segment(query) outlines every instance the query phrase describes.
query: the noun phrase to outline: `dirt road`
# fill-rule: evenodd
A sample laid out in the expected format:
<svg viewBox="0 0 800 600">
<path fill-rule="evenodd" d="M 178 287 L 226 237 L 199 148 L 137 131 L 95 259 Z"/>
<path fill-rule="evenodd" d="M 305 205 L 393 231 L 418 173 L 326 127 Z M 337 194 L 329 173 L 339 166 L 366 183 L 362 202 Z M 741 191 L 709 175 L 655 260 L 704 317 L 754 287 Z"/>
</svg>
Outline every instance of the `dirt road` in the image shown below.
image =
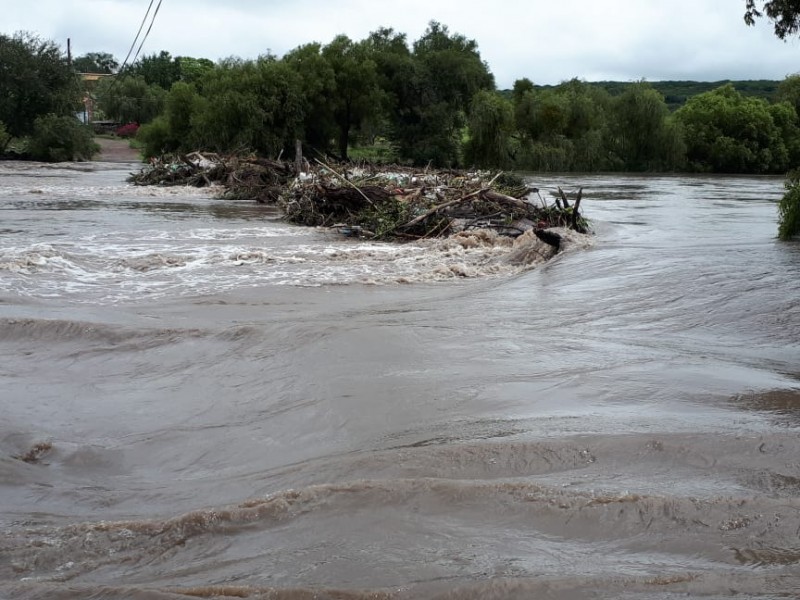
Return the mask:
<svg viewBox="0 0 800 600">
<path fill-rule="evenodd" d="M 141 162 L 141 154 L 136 150 L 130 147 L 128 140 L 116 138 L 95 137 L 94 141 L 101 147 L 101 152 L 93 158 L 94 161 L 113 162 Z"/>
</svg>

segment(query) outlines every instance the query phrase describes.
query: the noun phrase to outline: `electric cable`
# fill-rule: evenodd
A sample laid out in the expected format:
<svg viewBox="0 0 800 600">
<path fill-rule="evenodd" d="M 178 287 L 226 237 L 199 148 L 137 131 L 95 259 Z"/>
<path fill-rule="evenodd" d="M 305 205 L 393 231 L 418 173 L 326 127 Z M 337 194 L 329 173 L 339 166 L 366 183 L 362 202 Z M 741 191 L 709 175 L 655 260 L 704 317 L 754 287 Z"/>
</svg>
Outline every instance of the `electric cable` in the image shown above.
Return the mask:
<svg viewBox="0 0 800 600">
<path fill-rule="evenodd" d="M 146 40 L 149 35 L 157 15 L 161 6 L 163 0 L 159 0 L 155 10 L 152 17 L 150 24 L 141 42 L 132 62 L 135 63 L 139 55 Z"/>
<path fill-rule="evenodd" d="M 118 71 L 121 73 L 124 69 L 127 64 L 132 52 L 135 47 L 137 42 L 151 9 L 153 5 L 154 0 L 150 0 L 148 8 L 140 24 L 138 31 L 124 60 Z M 151 26 L 152 28 L 152 21 Z"/>
<path fill-rule="evenodd" d="M 108 93 L 112 92 L 118 83 L 124 76 L 124 70 L 143 28 L 155 0 L 150 0 L 147 10 L 138 30 L 127 56 L 112 83 Z M 147 30 L 142 38 L 133 60 L 130 64 L 135 63 L 152 28 L 156 17 L 164 0 L 159 0 L 151 19 Z"/>
</svg>

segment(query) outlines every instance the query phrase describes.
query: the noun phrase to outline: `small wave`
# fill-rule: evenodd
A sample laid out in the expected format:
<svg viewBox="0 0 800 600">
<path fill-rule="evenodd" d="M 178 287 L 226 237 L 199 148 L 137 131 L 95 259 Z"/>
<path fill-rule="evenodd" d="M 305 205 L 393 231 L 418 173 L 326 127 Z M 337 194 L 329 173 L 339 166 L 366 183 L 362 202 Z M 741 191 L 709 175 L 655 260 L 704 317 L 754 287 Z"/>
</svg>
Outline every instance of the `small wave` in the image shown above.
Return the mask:
<svg viewBox="0 0 800 600">
<path fill-rule="evenodd" d="M 22 319 L 5 318 L 0 320 L 0 338 L 6 340 L 29 340 L 59 342 L 79 340 L 103 343 L 113 345 L 119 345 L 129 342 L 138 342 L 139 348 L 175 343 L 189 337 L 203 336 L 206 332 L 196 329 L 171 329 L 139 330 L 81 321 L 37 319 L 28 318 Z"/>
<path fill-rule="evenodd" d="M 646 536 L 656 542 L 665 535 L 676 550 L 682 543 L 696 549 L 700 544 L 709 554 L 720 548 L 752 547 L 759 542 L 778 549 L 786 545 L 785 556 L 791 556 L 791 538 L 800 525 L 800 513 L 787 509 L 785 501 L 733 498 L 698 499 L 625 493 L 595 493 L 513 481 L 493 482 L 429 479 L 395 479 L 391 480 L 362 480 L 336 484 L 323 484 L 288 490 L 225 507 L 194 511 L 168 520 L 138 520 L 88 523 L 5 534 L 0 542 L 23 572 L 48 570 L 52 576 L 65 557 L 91 570 L 103 564 L 140 560 L 186 544 L 193 538 L 210 535 L 232 537 L 254 529 L 261 530 L 300 519 L 315 512 L 332 518 L 344 511 L 351 513 L 377 507 L 394 506 L 401 510 L 422 506 L 429 512 L 456 516 L 460 512 L 492 507 L 490 512 L 499 519 L 520 518 L 540 534 L 563 536 L 575 539 L 612 541 Z M 674 541 L 675 530 L 680 530 L 683 542 Z"/>
<path fill-rule="evenodd" d="M 107 598 L 137 600 L 184 600 L 197 598 L 222 599 L 250 598 L 264 600 L 389 600 L 396 599 L 410 600 L 414 596 L 409 596 L 397 590 L 355 590 L 315 587 L 294 587 L 288 588 L 262 587 L 239 585 L 211 585 L 192 587 L 177 587 L 159 588 L 142 585 L 116 586 L 71 583 L 67 585 L 44 582 L 24 582 L 16 584 L 0 585 L 0 595 L 4 598 L 26 600 L 85 600 L 89 598 Z"/>
<path fill-rule="evenodd" d="M 755 600 L 772 600 L 776 598 L 796 598 L 800 588 L 800 578 L 782 573 L 705 572 L 700 570 L 683 569 L 663 572 L 658 575 L 625 576 L 617 574 L 607 576 L 585 575 L 547 576 L 493 576 L 486 574 L 477 577 L 423 582 L 417 580 L 389 588 L 358 589 L 326 586 L 266 587 L 255 585 L 204 585 L 192 587 L 178 586 L 167 587 L 142 584 L 120 585 L 104 585 L 72 582 L 68 584 L 34 581 L 0 584 L 0 593 L 11 600 L 83 600 L 87 598 L 121 598 L 133 600 L 184 600 L 198 598 L 249 598 L 263 600 L 557 600 L 595 600 L 599 598 L 654 598 L 662 599 L 683 597 L 704 598 L 724 598 L 739 596 Z"/>
<path fill-rule="evenodd" d="M 0 255 L 0 271 L 5 271 L 28 275 L 43 271 L 69 270 L 75 267 L 75 262 L 70 255 L 62 251 L 57 250 L 50 245 L 38 244 L 28 249 L 22 250 L 8 250 Z"/>
<path fill-rule="evenodd" d="M 122 259 L 117 263 L 124 268 L 139 272 L 146 272 L 158 269 L 182 267 L 186 266 L 191 259 L 185 256 L 164 254 L 160 253 L 154 253 L 146 255 Z"/>
</svg>

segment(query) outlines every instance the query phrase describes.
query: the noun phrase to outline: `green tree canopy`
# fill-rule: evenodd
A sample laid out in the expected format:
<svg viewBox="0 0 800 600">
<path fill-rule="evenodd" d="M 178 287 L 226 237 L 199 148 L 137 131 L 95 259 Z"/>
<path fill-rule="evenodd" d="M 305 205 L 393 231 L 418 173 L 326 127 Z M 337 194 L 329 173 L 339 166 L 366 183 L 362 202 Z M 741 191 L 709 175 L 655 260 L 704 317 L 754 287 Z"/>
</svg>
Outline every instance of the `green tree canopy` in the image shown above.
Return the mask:
<svg viewBox="0 0 800 600">
<path fill-rule="evenodd" d="M 91 52 L 73 59 L 73 68 L 80 73 L 93 73 L 110 74 L 115 73 L 119 66 L 119 63 L 113 55 L 103 52 Z"/>
<path fill-rule="evenodd" d="M 698 170 L 737 173 L 758 173 L 781 172 L 787 168 L 789 155 L 781 130 L 776 124 L 768 103 L 760 99 L 745 97 L 734 89 L 732 85 L 728 84 L 715 90 L 693 97 L 675 114 L 685 128 L 689 162 Z"/>
<path fill-rule="evenodd" d="M 481 90 L 475 94 L 471 102 L 468 119 L 469 135 L 465 150 L 465 159 L 472 164 L 505 168 L 509 165 L 510 157 L 510 137 L 512 133 L 514 124 L 513 109 L 510 102 L 495 92 Z"/>
<path fill-rule="evenodd" d="M 98 107 L 109 119 L 122 123 L 134 122 L 142 124 L 150 121 L 160 114 L 164 106 L 165 91 L 159 86 L 154 84 L 148 84 L 142 76 L 125 76 L 121 75 L 115 78 L 105 78 L 99 82 L 96 91 L 98 102 Z"/>
<path fill-rule="evenodd" d="M 199 83 L 206 74 L 215 67 L 214 61 L 204 58 L 198 58 L 183 56 L 174 58 L 178 65 L 179 80 L 186 83 Z"/>
<path fill-rule="evenodd" d="M 33 131 L 36 118 L 45 114 L 68 115 L 74 110 L 80 98 L 79 82 L 58 46 L 51 41 L 45 41 L 29 33 L 17 33 L 12 36 L 0 35 L 0 122 L 4 123 L 9 134 L 15 137 L 26 135 Z"/>
<path fill-rule="evenodd" d="M 673 169 L 673 155 L 682 156 L 682 136 L 678 127 L 670 122 L 668 118 L 669 112 L 663 96 L 646 83 L 635 83 L 626 88 L 624 92 L 613 100 L 613 121 L 612 126 L 613 146 L 625 169 L 635 171 Z"/>
<path fill-rule="evenodd" d="M 446 26 L 432 20 L 423 36 L 413 44 L 413 53 L 408 57 L 403 54 L 401 38 L 392 40 L 396 68 L 391 89 L 394 108 L 389 117 L 392 128 L 392 135 L 400 155 L 418 164 L 454 165 L 460 161 L 461 136 L 466 123 L 466 113 L 475 94 L 482 90 L 494 90 L 494 78 L 479 53 L 477 43 L 460 34 L 451 34 Z"/>
<path fill-rule="evenodd" d="M 229 152 L 245 149 L 276 157 L 283 149 L 292 149 L 296 139 L 303 131 L 304 105 L 300 76 L 290 65 L 271 56 L 264 56 L 255 61 L 231 60 L 222 62 L 206 74 L 201 82 L 201 93 L 191 120 L 192 126 L 191 139 L 203 147 L 222 152 Z"/>
<path fill-rule="evenodd" d="M 537 170 L 580 170 L 591 171 L 621 167 L 619 163 L 611 160 L 613 150 L 609 128 L 612 101 L 607 92 L 600 88 L 575 79 L 563 83 L 553 88 L 536 88 L 530 80 L 522 79 L 515 82 L 511 95 L 513 105 L 517 147 L 515 152 L 517 168 Z"/>
<path fill-rule="evenodd" d="M 329 100 L 338 132 L 338 150 L 341 158 L 347 159 L 351 130 L 360 126 L 364 120 L 374 115 L 380 107 L 380 90 L 378 86 L 377 66 L 370 56 L 369 45 L 365 42 L 355 43 L 346 36 L 340 35 L 322 49 L 322 54 L 333 71 L 335 86 L 334 94 Z"/>
<path fill-rule="evenodd" d="M 57 116 L 53 114 L 48 114 L 36 118 L 33 130 L 28 142 L 28 151 L 34 159 L 48 162 L 77 161 L 89 160 L 100 148 L 93 142 L 93 134 L 90 128 L 83 125 L 72 116 Z"/>
<path fill-rule="evenodd" d="M 304 102 L 304 115 L 303 128 L 305 143 L 325 153 L 329 149 L 330 143 L 336 134 L 336 123 L 334 119 L 332 99 L 336 92 L 336 78 L 334 70 L 328 59 L 322 53 L 322 46 L 318 42 L 301 46 L 287 53 L 283 59 L 297 74 L 300 80 L 301 92 Z"/>
<path fill-rule="evenodd" d="M 140 58 L 136 63 L 131 66 L 128 72 L 132 75 L 140 77 L 149 85 L 157 85 L 165 90 L 169 90 L 173 83 L 181 79 L 181 69 L 180 62 L 172 57 L 170 53 L 166 51 L 161 52 Z"/>
<path fill-rule="evenodd" d="M 786 102 L 793 106 L 799 117 L 800 115 L 800 74 L 788 75 L 779 85 L 775 98 L 778 102 Z"/>
</svg>

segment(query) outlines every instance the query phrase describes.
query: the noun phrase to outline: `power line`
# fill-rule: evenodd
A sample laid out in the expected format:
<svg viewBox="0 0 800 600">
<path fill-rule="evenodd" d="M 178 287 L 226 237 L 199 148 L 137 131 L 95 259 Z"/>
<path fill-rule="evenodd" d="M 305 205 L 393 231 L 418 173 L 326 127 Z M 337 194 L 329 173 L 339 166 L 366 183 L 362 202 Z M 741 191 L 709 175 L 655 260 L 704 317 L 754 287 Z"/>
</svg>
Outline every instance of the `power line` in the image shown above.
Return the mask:
<svg viewBox="0 0 800 600">
<path fill-rule="evenodd" d="M 149 35 L 153 25 L 162 3 L 162 0 L 159 1 L 154 12 L 149 26 L 141 42 L 134 58 L 133 63 L 135 63 L 139 55 L 146 40 Z M 152 0 L 151 1 L 152 6 Z"/>
<path fill-rule="evenodd" d="M 119 69 L 120 74 L 123 71 L 129 59 L 143 28 L 152 7 L 154 0 L 150 0 L 148 8 L 143 18 L 136 35 L 126 56 L 122 64 Z M 151 24 L 152 27 L 152 21 Z"/>
<path fill-rule="evenodd" d="M 109 89 L 109 94 L 113 91 L 117 84 L 124 75 L 124 70 L 143 28 L 155 0 L 150 0 L 147 10 L 126 57 L 118 71 L 118 76 L 115 77 Z M 141 41 L 131 64 L 135 63 L 150 32 L 160 8 L 163 0 L 159 0 L 155 10 L 152 16 L 147 30 Z"/>
</svg>

